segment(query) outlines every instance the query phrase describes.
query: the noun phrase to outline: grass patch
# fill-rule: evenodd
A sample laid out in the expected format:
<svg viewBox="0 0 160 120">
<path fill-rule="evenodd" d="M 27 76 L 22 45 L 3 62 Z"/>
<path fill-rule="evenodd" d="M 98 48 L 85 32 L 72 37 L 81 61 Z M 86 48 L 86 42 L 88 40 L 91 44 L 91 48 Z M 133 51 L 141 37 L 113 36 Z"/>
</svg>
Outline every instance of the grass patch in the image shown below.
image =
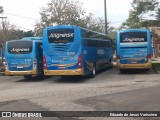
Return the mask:
<svg viewBox="0 0 160 120">
<path fill-rule="evenodd" d="M 115 54 L 113 57 L 113 62 L 116 62 L 117 61 L 116 56 Z"/>
<path fill-rule="evenodd" d="M 155 71 L 160 71 L 160 63 L 152 63 L 152 69 Z"/>
<path fill-rule="evenodd" d="M 113 58 L 113 62 L 116 62 L 118 60 L 115 58 Z"/>
<path fill-rule="evenodd" d="M 0 76 L 5 75 L 5 72 L 0 72 Z"/>
</svg>

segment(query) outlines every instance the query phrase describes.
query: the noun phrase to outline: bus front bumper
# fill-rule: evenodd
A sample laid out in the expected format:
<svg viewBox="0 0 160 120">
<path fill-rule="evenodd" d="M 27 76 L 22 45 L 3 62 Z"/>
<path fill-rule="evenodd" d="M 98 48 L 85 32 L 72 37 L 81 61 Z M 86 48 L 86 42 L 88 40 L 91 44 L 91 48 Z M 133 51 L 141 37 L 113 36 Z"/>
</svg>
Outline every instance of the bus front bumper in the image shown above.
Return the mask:
<svg viewBox="0 0 160 120">
<path fill-rule="evenodd" d="M 44 75 L 49 75 L 62 76 L 67 76 L 72 75 L 70 76 L 74 75 L 72 76 L 77 75 L 84 75 L 84 70 L 82 69 L 68 70 L 50 70 L 44 69 Z"/>
<path fill-rule="evenodd" d="M 117 63 L 117 68 L 122 69 L 148 69 L 152 68 L 152 63 L 150 62 L 151 63 L 141 64 L 123 64 Z"/>
<path fill-rule="evenodd" d="M 38 73 L 37 69 L 35 69 L 28 71 L 11 71 L 7 69 L 5 71 L 6 76 L 7 75 L 18 75 L 16 76 L 25 75 L 37 75 Z"/>
</svg>

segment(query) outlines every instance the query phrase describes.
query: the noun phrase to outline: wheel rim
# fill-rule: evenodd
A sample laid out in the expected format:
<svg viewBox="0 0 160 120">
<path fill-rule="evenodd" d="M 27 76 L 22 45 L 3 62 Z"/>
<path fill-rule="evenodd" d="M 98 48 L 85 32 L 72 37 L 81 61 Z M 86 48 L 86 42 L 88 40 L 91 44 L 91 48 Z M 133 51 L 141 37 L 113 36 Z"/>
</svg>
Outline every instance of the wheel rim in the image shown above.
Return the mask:
<svg viewBox="0 0 160 120">
<path fill-rule="evenodd" d="M 93 66 L 93 75 L 95 75 L 95 66 Z"/>
</svg>

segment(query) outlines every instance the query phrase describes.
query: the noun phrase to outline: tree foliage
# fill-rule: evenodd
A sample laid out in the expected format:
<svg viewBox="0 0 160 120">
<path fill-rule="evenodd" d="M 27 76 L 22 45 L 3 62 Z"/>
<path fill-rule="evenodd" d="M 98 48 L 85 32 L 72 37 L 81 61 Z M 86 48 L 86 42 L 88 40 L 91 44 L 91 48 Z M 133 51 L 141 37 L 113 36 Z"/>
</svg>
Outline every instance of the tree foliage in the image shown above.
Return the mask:
<svg viewBox="0 0 160 120">
<path fill-rule="evenodd" d="M 24 31 L 19 29 L 14 25 L 10 24 L 10 20 L 9 22 L 6 17 L 1 17 L 0 22 L 0 37 L 1 35 L 0 39 L 0 43 L 4 44 L 6 41 L 7 40 L 19 39 L 25 37 L 29 37 L 34 36 L 34 35 L 33 31 Z M 0 6 L 0 13 L 1 15 L 4 11 L 2 6 Z"/>
<path fill-rule="evenodd" d="M 160 8 L 158 8 L 158 10 L 156 12 L 156 18 L 160 23 Z"/>
<path fill-rule="evenodd" d="M 1 35 L 0 39 L 1 43 L 3 43 L 4 44 L 6 40 L 14 39 L 16 37 L 17 38 L 18 37 L 19 39 L 19 32 L 16 32 L 15 27 L 14 25 L 10 25 L 10 22 L 5 20 L 2 20 L 0 24 L 0 37 Z"/>
<path fill-rule="evenodd" d="M 0 14 L 4 12 L 3 8 L 4 7 L 0 6 Z"/>
<path fill-rule="evenodd" d="M 34 32 L 31 30 L 29 31 L 25 31 L 21 30 L 23 35 L 23 37 L 33 37 L 34 36 Z"/>
<path fill-rule="evenodd" d="M 112 27 L 109 27 L 108 30 L 108 35 L 111 39 L 115 41 L 116 39 L 116 32 L 117 32 L 116 28 Z"/>
<path fill-rule="evenodd" d="M 36 35 L 42 35 L 42 31 L 45 27 L 49 26 L 60 25 L 77 25 L 85 28 L 89 28 L 89 29 L 101 32 L 104 32 L 104 22 L 103 18 L 99 17 L 100 18 L 94 18 L 94 15 L 91 13 L 87 14 L 83 8 L 82 7 L 83 3 L 82 5 L 78 0 L 70 1 L 72 0 L 50 0 L 52 1 L 48 2 L 46 9 L 44 6 L 40 12 L 41 17 L 40 21 L 35 24 L 35 31 Z"/>
<path fill-rule="evenodd" d="M 158 4 L 159 4 L 158 0 L 133 0 L 132 5 L 133 9 L 135 9 L 138 15 L 142 15 L 141 16 L 146 13 L 150 11 L 154 11 Z"/>
<path fill-rule="evenodd" d="M 0 37 L 1 35 L 0 39 L 0 43 L 4 44 L 6 41 L 7 39 L 7 41 L 10 40 L 19 39 L 25 37 L 29 37 L 34 36 L 34 35 L 33 31 L 25 31 L 18 29 L 15 25 L 11 25 L 10 22 L 5 19 L 6 20 L 1 20 L 0 25 Z"/>
<path fill-rule="evenodd" d="M 159 4 L 158 0 L 133 0 L 132 4 L 131 2 L 132 8 L 132 10 L 130 10 L 128 20 L 127 18 L 126 23 L 125 21 L 122 25 L 127 27 L 130 28 L 138 28 L 146 26 L 145 22 L 144 24 L 143 21 L 144 15 L 147 15 L 145 14 L 149 15 L 149 13 L 156 10 Z M 151 13 L 150 15 L 152 15 Z"/>
</svg>

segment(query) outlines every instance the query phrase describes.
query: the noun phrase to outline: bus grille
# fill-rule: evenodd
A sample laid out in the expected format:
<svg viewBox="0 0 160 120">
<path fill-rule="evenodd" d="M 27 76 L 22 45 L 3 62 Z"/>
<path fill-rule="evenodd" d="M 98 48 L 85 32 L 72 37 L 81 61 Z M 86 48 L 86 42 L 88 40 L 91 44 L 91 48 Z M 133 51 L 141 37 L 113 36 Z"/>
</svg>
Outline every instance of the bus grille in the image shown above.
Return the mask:
<svg viewBox="0 0 160 120">
<path fill-rule="evenodd" d="M 70 45 L 66 44 L 58 45 L 60 44 L 56 45 L 52 45 L 52 48 L 57 52 L 62 52 L 60 53 L 65 52 L 70 48 Z"/>
</svg>

